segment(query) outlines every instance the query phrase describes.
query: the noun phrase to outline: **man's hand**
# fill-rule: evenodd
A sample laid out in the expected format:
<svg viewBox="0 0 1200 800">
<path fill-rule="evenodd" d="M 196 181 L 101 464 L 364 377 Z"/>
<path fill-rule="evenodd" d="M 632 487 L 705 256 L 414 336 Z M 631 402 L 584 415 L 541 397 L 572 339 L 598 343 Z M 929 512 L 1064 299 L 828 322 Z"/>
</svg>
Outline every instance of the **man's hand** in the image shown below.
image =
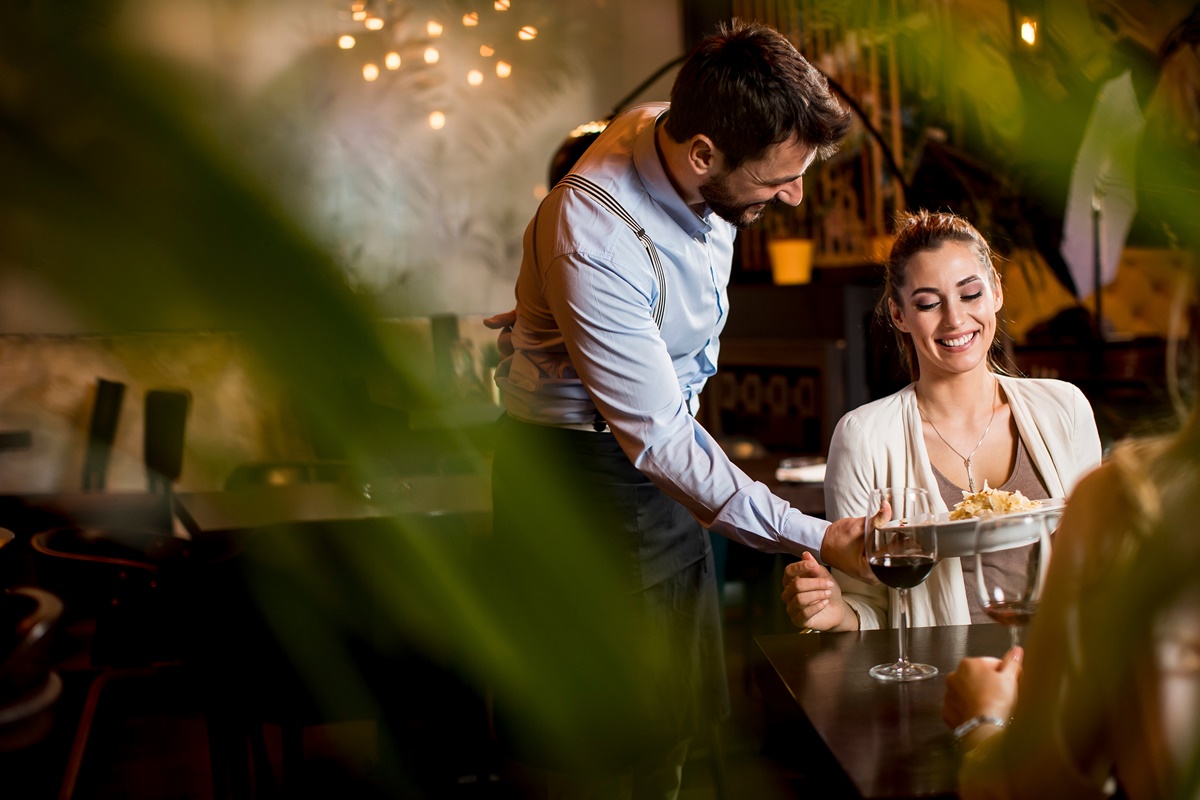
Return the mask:
<svg viewBox="0 0 1200 800">
<path fill-rule="evenodd" d="M 502 358 L 511 356 L 515 350 L 512 344 L 512 328 L 516 322 L 516 309 L 492 316 L 483 320 L 484 325 L 489 329 L 500 330 L 497 340 L 498 350 Z"/>
<path fill-rule="evenodd" d="M 811 553 L 805 552 L 800 561 L 791 563 L 786 567 L 783 581 L 784 589 L 781 597 L 786 606 L 789 617 L 796 627 L 823 631 L 842 630 L 852 630 L 856 628 L 857 616 L 847 608 L 839 587 L 825 567 L 821 565 Z"/>
<path fill-rule="evenodd" d="M 825 532 L 820 551 L 820 558 L 824 564 L 870 584 L 875 584 L 879 582 L 870 570 L 866 559 L 863 539 L 865 517 L 841 519 L 833 523 Z"/>
</svg>

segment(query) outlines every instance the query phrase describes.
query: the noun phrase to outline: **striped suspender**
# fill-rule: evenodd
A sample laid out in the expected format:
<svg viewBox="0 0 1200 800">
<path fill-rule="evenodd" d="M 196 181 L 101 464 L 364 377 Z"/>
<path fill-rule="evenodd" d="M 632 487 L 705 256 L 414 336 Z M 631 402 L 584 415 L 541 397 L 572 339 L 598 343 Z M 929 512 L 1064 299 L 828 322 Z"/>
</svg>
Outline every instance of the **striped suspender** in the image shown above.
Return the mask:
<svg viewBox="0 0 1200 800">
<path fill-rule="evenodd" d="M 564 177 L 560 182 L 588 194 L 621 220 L 632 230 L 647 252 L 656 277 L 659 293 L 658 300 L 654 307 L 653 315 L 656 326 L 661 330 L 666 307 L 667 289 L 665 275 L 656 248 L 646 232 L 612 195 L 588 179 L 577 174 L 571 173 Z"/>
</svg>

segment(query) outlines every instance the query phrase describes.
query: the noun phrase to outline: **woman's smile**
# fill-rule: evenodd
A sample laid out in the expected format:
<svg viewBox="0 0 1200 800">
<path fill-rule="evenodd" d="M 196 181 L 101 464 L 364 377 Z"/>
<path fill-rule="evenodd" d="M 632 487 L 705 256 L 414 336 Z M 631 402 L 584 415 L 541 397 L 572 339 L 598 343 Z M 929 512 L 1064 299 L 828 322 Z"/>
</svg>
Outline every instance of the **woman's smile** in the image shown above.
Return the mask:
<svg viewBox="0 0 1200 800">
<path fill-rule="evenodd" d="M 979 330 L 967 333 L 951 338 L 944 338 L 936 340 L 939 345 L 944 348 L 955 352 L 959 352 L 966 349 L 972 344 L 978 336 Z"/>
</svg>

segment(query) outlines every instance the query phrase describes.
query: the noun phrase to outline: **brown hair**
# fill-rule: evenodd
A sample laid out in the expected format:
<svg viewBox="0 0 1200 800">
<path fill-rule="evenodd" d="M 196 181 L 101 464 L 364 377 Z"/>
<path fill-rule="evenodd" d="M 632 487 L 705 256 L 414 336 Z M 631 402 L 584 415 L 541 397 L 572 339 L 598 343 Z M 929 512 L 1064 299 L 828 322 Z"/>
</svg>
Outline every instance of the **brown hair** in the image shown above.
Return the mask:
<svg viewBox="0 0 1200 800">
<path fill-rule="evenodd" d="M 994 292 L 999 288 L 1000 278 L 993 261 L 991 248 L 976 228 L 964 218 L 949 212 L 932 212 L 921 210 L 899 217 L 896 223 L 896 237 L 885 265 L 885 280 L 884 293 L 876 309 L 877 316 L 893 330 L 898 348 L 905 360 L 912 380 L 920 378 L 919 362 L 910 335 L 893 326 L 889 303 L 904 307 L 900 291 L 907 279 L 907 268 L 912 259 L 920 253 L 938 250 L 947 243 L 957 243 L 965 245 L 984 268 Z M 988 357 L 989 367 L 995 371 L 1004 371 L 998 366 L 997 354 L 1001 349 L 997 339 L 993 341 Z"/>
<path fill-rule="evenodd" d="M 808 62 L 782 33 L 764 25 L 733 20 L 728 26 L 723 24 L 693 50 L 675 78 L 665 130 L 675 142 L 682 142 L 699 133 L 709 137 L 725 157 L 731 170 L 746 160 L 759 157 L 772 145 L 787 141 L 794 135 L 823 159 L 833 155 L 851 125 L 851 114 L 832 96 L 825 76 Z"/>
</svg>

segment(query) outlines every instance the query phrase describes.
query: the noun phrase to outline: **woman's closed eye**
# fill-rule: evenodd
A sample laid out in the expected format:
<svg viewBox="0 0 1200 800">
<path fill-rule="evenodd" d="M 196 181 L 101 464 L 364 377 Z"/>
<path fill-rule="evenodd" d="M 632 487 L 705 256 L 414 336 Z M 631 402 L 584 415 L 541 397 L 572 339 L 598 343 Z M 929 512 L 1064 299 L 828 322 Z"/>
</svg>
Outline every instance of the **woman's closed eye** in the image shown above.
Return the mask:
<svg viewBox="0 0 1200 800">
<path fill-rule="evenodd" d="M 936 308 L 941 304 L 940 301 L 926 303 L 916 303 L 914 304 L 918 311 L 930 311 Z M 985 291 L 981 290 L 973 294 L 961 296 L 961 300 L 965 302 L 971 302 L 980 299 L 983 295 Z"/>
</svg>

